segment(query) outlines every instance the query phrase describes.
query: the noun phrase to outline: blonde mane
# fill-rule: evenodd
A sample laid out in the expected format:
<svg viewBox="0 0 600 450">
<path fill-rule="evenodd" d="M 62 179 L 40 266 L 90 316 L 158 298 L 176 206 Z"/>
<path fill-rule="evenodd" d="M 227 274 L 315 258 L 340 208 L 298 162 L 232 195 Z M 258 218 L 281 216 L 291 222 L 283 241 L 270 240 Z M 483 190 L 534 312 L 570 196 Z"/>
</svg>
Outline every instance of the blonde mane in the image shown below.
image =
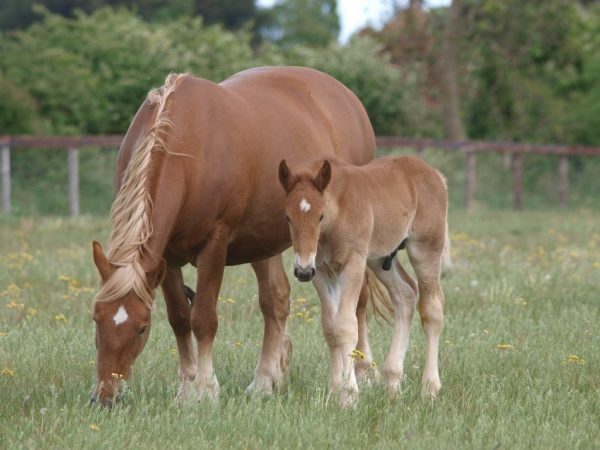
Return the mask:
<svg viewBox="0 0 600 450">
<path fill-rule="evenodd" d="M 123 181 L 111 209 L 111 225 L 110 246 L 107 257 L 117 269 L 101 287 L 95 299 L 96 302 L 111 302 L 123 297 L 133 290 L 146 306 L 151 309 L 154 302 L 154 291 L 148 284 L 145 272 L 141 265 L 141 258 L 152 232 L 152 202 L 148 187 L 148 177 L 152 151 L 167 151 L 164 140 L 165 133 L 172 125 L 166 114 L 166 104 L 169 97 L 174 91 L 178 82 L 186 74 L 169 74 L 163 86 L 150 91 L 147 96 L 148 105 L 156 105 L 156 119 L 139 145 L 134 151 L 123 175 Z"/>
</svg>

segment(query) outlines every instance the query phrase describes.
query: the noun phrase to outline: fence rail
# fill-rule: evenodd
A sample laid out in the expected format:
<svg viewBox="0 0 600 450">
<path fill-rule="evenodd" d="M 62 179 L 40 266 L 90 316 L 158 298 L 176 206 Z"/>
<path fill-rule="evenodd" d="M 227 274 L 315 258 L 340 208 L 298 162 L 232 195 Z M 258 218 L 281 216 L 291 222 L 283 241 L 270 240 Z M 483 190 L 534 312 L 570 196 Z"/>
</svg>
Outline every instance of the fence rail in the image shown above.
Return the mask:
<svg viewBox="0 0 600 450">
<path fill-rule="evenodd" d="M 453 142 L 449 141 L 424 139 L 411 139 L 399 137 L 381 136 L 377 138 L 377 147 L 386 149 L 401 148 L 413 148 L 420 157 L 426 148 L 459 152 L 465 155 L 465 205 L 468 210 L 472 208 L 476 186 L 476 154 L 483 152 L 496 152 L 510 155 L 513 181 L 513 207 L 518 210 L 523 209 L 523 155 L 528 154 L 553 155 L 560 156 L 557 172 L 559 180 L 558 187 L 560 209 L 566 209 L 568 202 L 568 189 L 569 157 L 577 155 L 586 156 L 600 156 L 600 148 L 575 146 L 526 144 L 507 142 L 473 141 Z M 5 214 L 11 211 L 11 182 L 10 155 L 11 149 L 26 148 L 46 148 L 67 149 L 67 159 L 69 178 L 70 211 L 72 216 L 78 216 L 80 212 L 79 201 L 79 149 L 91 147 L 118 148 L 124 137 L 120 135 L 71 136 L 38 136 L 15 135 L 11 136 L 0 136 L 0 169 L 2 196 L 2 209 Z"/>
</svg>

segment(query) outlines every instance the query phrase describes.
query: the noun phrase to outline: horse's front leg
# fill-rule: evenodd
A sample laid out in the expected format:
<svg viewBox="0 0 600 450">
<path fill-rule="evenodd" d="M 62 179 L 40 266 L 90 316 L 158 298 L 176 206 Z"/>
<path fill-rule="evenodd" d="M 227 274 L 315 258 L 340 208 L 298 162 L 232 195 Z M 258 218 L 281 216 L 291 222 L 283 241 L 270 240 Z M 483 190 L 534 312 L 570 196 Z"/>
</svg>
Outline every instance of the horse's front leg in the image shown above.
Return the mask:
<svg viewBox="0 0 600 450">
<path fill-rule="evenodd" d="M 228 233 L 227 227 L 217 227 L 213 233 L 210 239 L 201 250 L 196 258 L 197 276 L 197 289 L 191 311 L 191 326 L 198 343 L 198 368 L 195 380 L 199 400 L 206 397 L 214 401 L 218 401 L 219 383 L 214 373 L 212 357 L 213 342 L 218 328 L 217 309 L 218 296 L 223 276 L 226 260 Z"/>
<path fill-rule="evenodd" d="M 353 406 L 357 400 L 358 388 L 354 364 L 356 356 L 355 350 L 358 342 L 358 325 L 356 313 L 359 296 L 363 282 L 365 266 L 355 260 L 348 263 L 337 277 L 331 278 L 324 274 L 318 273 L 314 282 L 321 299 L 321 319 L 323 331 L 330 350 L 331 375 L 330 380 L 330 393 L 334 394 L 339 393 L 342 406 Z"/>
<path fill-rule="evenodd" d="M 176 339 L 179 358 L 179 369 L 178 373 L 180 382 L 180 386 L 177 397 L 181 399 L 190 395 L 193 391 L 193 384 L 197 371 L 196 357 L 193 342 L 193 336 L 191 331 L 190 316 L 191 307 L 183 289 L 183 279 L 180 267 L 169 267 L 162 284 L 162 289 L 166 304 L 169 322 L 173 330 Z"/>
<path fill-rule="evenodd" d="M 259 302 L 264 320 L 264 333 L 262 349 L 254 380 L 245 391 L 249 395 L 256 393 L 270 395 L 275 387 L 281 386 L 288 367 L 292 348 L 291 338 L 285 334 L 285 326 L 290 306 L 290 286 L 284 269 L 281 254 L 269 259 L 251 264 L 257 277 L 259 292 Z"/>
</svg>

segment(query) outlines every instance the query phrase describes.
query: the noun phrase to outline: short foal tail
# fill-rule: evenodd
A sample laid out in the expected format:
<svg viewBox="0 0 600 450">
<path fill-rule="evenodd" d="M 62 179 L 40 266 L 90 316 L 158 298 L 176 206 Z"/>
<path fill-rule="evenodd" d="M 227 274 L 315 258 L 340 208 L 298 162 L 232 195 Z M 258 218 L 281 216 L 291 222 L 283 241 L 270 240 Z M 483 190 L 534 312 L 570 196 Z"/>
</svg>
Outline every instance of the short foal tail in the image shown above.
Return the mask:
<svg viewBox="0 0 600 450">
<path fill-rule="evenodd" d="M 391 298 L 387 289 L 371 269 L 367 268 L 366 276 L 370 302 L 374 312 L 385 320 L 388 324 L 392 325 L 392 320 L 394 313 L 394 309 Z"/>
</svg>

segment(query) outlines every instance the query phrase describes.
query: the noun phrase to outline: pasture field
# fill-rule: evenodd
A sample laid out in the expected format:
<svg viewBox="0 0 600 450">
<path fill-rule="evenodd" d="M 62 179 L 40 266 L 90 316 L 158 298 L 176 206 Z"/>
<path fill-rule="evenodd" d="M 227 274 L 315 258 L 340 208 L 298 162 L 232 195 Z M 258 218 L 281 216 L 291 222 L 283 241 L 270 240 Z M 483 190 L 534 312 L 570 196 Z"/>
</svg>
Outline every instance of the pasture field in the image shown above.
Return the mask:
<svg viewBox="0 0 600 450">
<path fill-rule="evenodd" d="M 440 352 L 443 389 L 435 402 L 421 396 L 420 388 L 425 344 L 417 316 L 414 322 L 402 394 L 396 402 L 387 400 L 380 385 L 362 387 L 357 408 L 343 411 L 335 402 L 327 403 L 328 351 L 320 331 L 318 299 L 311 285 L 292 281 L 292 314 L 287 326 L 294 346 L 287 386 L 270 399 L 246 399 L 244 389 L 251 382 L 259 351 L 263 327 L 254 279 L 249 265 L 227 269 L 221 295 L 214 364 L 222 389 L 218 406 L 208 402 L 179 406 L 173 401 L 178 386 L 175 341 L 168 324 L 162 298 L 158 299 L 149 343 L 135 365 L 124 403 L 110 410 L 87 406 L 94 381 L 95 354 L 91 302 L 97 283 L 90 242 L 94 238 L 106 243 L 109 221 L 104 218 L 0 218 L 0 448 L 410 448 L 543 449 L 600 448 L 600 213 L 584 209 L 567 213 L 537 212 L 479 211 L 469 215 L 457 209 L 449 216 L 454 266 L 445 272 L 442 283 L 446 293 L 445 323 Z M 376 361 L 382 366 L 389 343 L 391 328 L 370 318 L 370 334 Z M 189 267 L 185 273 L 188 284 L 194 285 L 194 273 Z"/>
</svg>

